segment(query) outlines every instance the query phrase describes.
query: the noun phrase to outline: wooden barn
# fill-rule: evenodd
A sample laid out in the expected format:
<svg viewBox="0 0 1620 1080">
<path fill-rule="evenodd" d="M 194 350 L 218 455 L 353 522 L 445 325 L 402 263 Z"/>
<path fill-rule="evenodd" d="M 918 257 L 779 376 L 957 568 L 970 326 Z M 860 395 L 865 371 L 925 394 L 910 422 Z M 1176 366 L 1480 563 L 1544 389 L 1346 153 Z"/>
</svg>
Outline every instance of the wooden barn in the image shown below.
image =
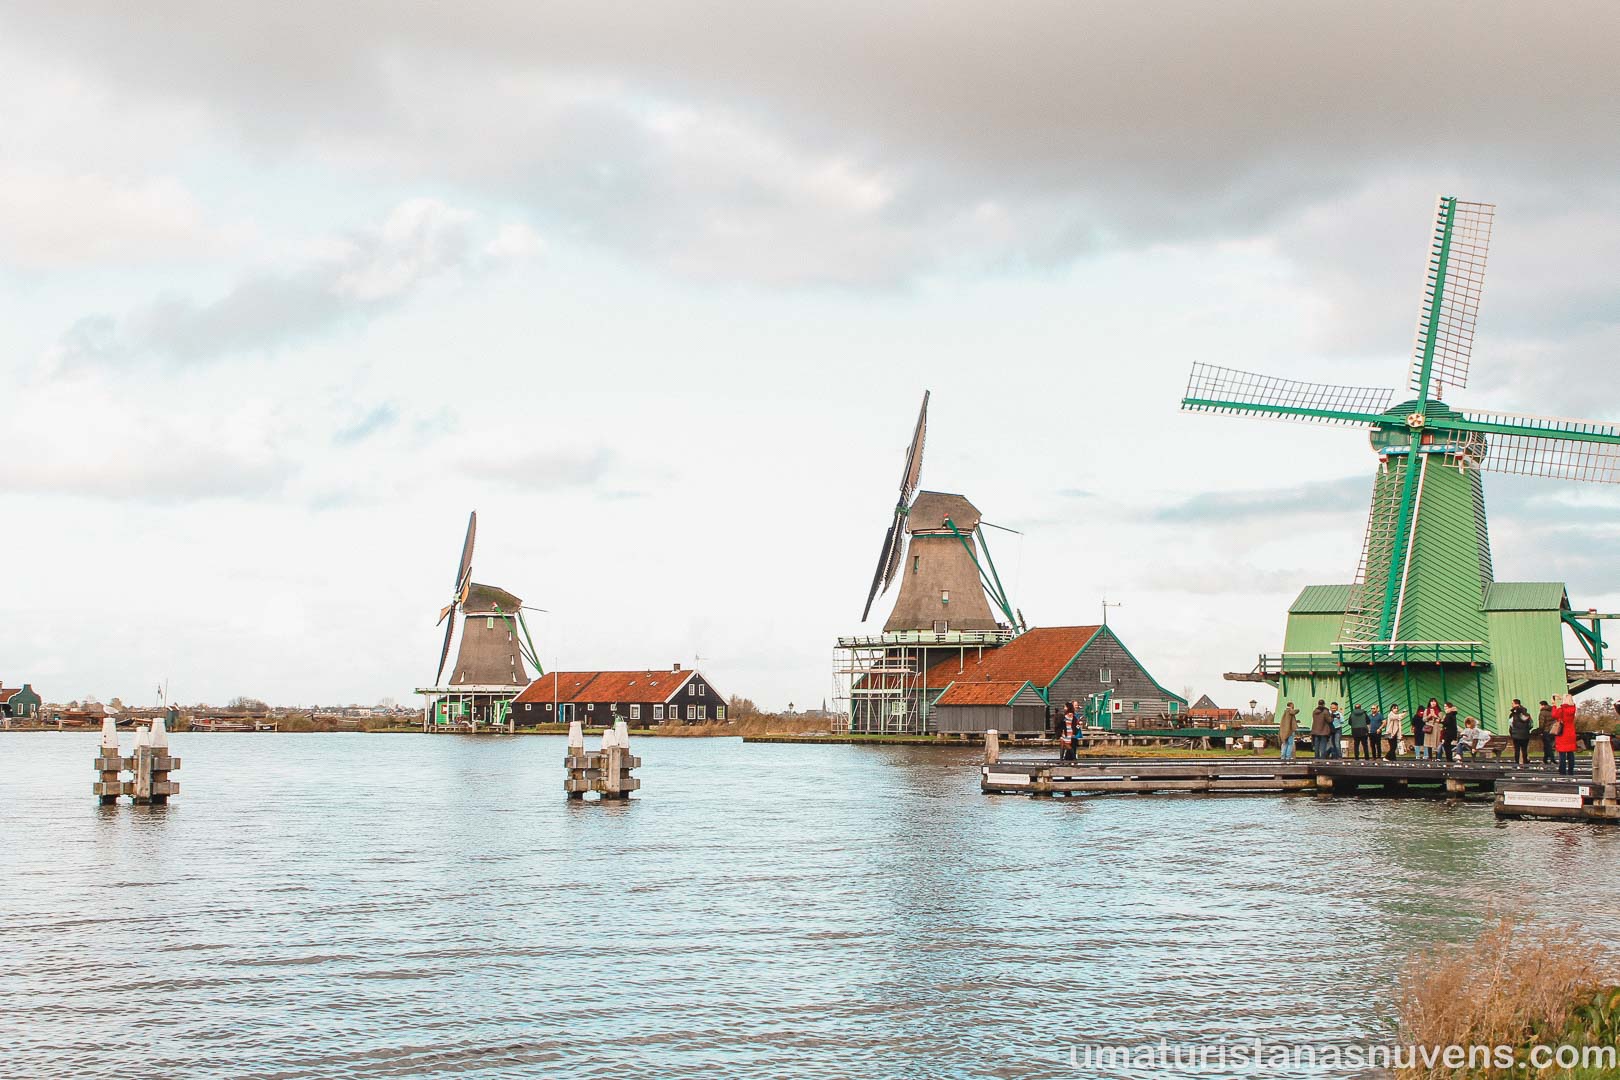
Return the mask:
<svg viewBox="0 0 1620 1080">
<path fill-rule="evenodd" d="M 513 700 L 511 714 L 517 727 L 578 721 L 588 727 L 605 727 L 622 718 L 632 727 L 646 727 L 671 722 L 696 723 L 723 722 L 727 720 L 726 698 L 700 673 L 677 664 L 668 670 L 552 672 L 535 679 Z"/>
<path fill-rule="evenodd" d="M 1041 732 L 1047 726 L 1047 706 L 1039 691 L 1028 680 L 1023 681 L 953 682 L 935 699 L 933 713 L 936 732 L 944 734 L 980 734 L 991 729 L 1007 733 Z"/>
<path fill-rule="evenodd" d="M 8 688 L 0 687 L 0 718 L 31 720 L 39 717 L 41 706 L 41 697 L 26 683 L 19 688 Z"/>
<path fill-rule="evenodd" d="M 1048 708 L 1040 727 L 1048 724 L 1051 710 L 1073 700 L 1083 709 L 1091 702 L 1107 702 L 1105 726 L 1121 726 L 1179 720 L 1187 710 L 1187 699 L 1164 688 L 1132 654 L 1108 625 L 1035 627 L 999 647 L 962 651 L 930 667 L 926 680 L 931 699 L 938 701 L 949 688 L 977 683 L 1029 684 Z M 1002 729 L 1010 731 L 1040 730 L 1023 727 Z"/>
</svg>

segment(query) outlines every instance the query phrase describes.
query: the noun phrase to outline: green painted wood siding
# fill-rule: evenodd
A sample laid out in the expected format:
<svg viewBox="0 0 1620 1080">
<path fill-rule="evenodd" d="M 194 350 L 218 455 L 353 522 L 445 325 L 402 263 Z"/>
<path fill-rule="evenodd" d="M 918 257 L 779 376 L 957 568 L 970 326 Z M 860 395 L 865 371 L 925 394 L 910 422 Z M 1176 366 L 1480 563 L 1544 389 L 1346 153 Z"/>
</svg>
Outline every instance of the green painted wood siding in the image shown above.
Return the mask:
<svg viewBox="0 0 1620 1080">
<path fill-rule="evenodd" d="M 1507 611 L 1488 614 L 1493 656 L 1497 672 L 1496 721 L 1504 726 L 1513 696 L 1522 699 L 1534 717 L 1539 701 L 1568 691 L 1564 654 L 1564 630 L 1557 611 Z"/>
</svg>

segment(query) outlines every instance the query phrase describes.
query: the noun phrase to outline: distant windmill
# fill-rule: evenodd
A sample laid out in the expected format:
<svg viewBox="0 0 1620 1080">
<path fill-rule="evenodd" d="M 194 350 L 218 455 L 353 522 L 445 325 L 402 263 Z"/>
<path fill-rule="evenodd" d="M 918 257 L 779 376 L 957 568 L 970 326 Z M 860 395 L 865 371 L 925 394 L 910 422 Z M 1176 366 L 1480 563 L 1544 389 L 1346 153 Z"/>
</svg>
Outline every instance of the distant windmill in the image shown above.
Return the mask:
<svg viewBox="0 0 1620 1080">
<path fill-rule="evenodd" d="M 1601 663 L 1602 638 L 1594 616 L 1590 629 L 1572 621 L 1558 583 L 1500 585 L 1493 580 L 1481 471 L 1620 483 L 1620 426 L 1611 423 L 1452 409 L 1440 399 L 1446 387 L 1465 388 L 1495 207 L 1439 198 L 1409 380 L 1414 396 L 1395 404 L 1389 389 L 1315 384 L 1196 363 L 1182 405 L 1185 410 L 1260 416 L 1326 424 L 1365 426 L 1378 462 L 1359 568 L 1351 586 L 1312 586 L 1291 611 L 1288 648 L 1277 671 L 1262 672 L 1288 695 L 1289 678 L 1311 679 L 1300 700 L 1321 697 L 1320 679 L 1338 680 L 1349 696 L 1366 703 L 1450 698 L 1488 722 L 1506 714 L 1511 697 L 1540 698 L 1565 689 L 1560 616 Z M 1528 667 L 1526 640 L 1517 628 L 1512 648 L 1492 649 L 1509 627 L 1495 616 L 1511 611 L 1547 611 L 1535 641 L 1536 665 Z M 1340 615 L 1335 632 L 1312 629 L 1311 621 Z"/>
<path fill-rule="evenodd" d="M 463 630 L 455 664 L 449 686 L 522 687 L 530 681 L 525 662 L 539 673 L 543 672 L 523 615 L 524 607 L 520 598 L 506 590 L 472 581 L 471 568 L 477 525 L 475 510 L 470 515 L 450 601 L 440 612 L 439 622 L 446 626 L 435 684 L 441 680 L 460 613 Z"/>
<path fill-rule="evenodd" d="M 996 630 L 998 625 L 986 599 L 993 600 L 1010 628 L 1021 623 L 1003 588 L 983 536 L 980 511 L 962 495 L 918 489 L 926 432 L 929 392 L 925 392 L 912 439 L 905 456 L 898 500 L 883 543 L 861 620 L 868 619 L 874 601 L 900 577 L 902 589 L 883 631 L 920 630 Z M 910 534 L 909 546 L 904 542 L 902 533 Z M 902 556 L 908 561 L 902 574 Z"/>
</svg>

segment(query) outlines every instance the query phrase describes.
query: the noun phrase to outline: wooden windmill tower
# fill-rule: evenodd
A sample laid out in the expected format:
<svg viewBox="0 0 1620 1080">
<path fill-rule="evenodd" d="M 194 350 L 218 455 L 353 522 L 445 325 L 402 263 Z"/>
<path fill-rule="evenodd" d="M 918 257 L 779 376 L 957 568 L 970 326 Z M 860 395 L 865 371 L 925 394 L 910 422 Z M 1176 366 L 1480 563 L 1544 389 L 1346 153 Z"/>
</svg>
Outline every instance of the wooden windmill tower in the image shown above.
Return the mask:
<svg viewBox="0 0 1620 1080">
<path fill-rule="evenodd" d="M 901 589 L 881 634 L 840 637 L 835 671 L 839 684 L 834 696 L 847 701 L 853 731 L 928 731 L 929 706 L 921 684 L 934 652 L 998 646 L 1013 637 L 1023 622 L 1004 590 L 984 536 L 984 527 L 995 528 L 964 495 L 919 489 L 930 394 L 925 392 L 910 444 L 905 455 L 899 493 L 862 614 L 863 623 L 870 615 L 874 602 L 898 580 Z"/>
<path fill-rule="evenodd" d="M 1408 384 L 1412 395 L 1397 403 L 1391 389 L 1316 384 L 1195 363 L 1182 405 L 1185 410 L 1266 417 L 1365 428 L 1378 461 L 1359 567 L 1351 585 L 1307 587 L 1291 610 L 1284 654 L 1264 658 L 1253 673 L 1230 676 L 1276 682 L 1281 699 L 1312 702 L 1321 697 L 1409 709 L 1434 697 L 1452 701 L 1496 730 L 1514 697 L 1532 701 L 1610 680 L 1603 669 L 1602 615 L 1571 612 L 1561 583 L 1501 583 L 1494 580 L 1481 475 L 1485 471 L 1609 483 L 1620 482 L 1620 424 L 1454 409 L 1442 400 L 1445 390 L 1465 388 L 1495 207 L 1439 198 Z M 1568 669 L 1564 658 L 1563 628 L 1569 626 L 1594 663 Z"/>
<path fill-rule="evenodd" d="M 429 697 L 428 721 L 444 726 L 508 725 L 510 701 L 531 681 L 527 665 L 532 665 L 536 674 L 544 674 L 523 616 L 524 606 L 518 596 L 498 587 L 474 582 L 471 575 L 476 529 L 476 512 L 471 512 L 449 602 L 440 610 L 438 622 L 446 627 L 434 686 L 416 691 Z M 461 633 L 455 664 L 449 668 L 450 678 L 445 684 L 446 665 L 459 618 Z"/>
</svg>

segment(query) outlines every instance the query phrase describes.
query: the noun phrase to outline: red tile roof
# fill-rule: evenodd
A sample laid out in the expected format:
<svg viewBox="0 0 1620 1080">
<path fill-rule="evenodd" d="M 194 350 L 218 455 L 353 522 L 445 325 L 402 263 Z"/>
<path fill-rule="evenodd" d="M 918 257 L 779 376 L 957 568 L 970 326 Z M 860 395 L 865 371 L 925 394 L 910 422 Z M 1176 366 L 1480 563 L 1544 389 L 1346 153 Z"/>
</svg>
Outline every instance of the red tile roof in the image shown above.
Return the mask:
<svg viewBox="0 0 1620 1080">
<path fill-rule="evenodd" d="M 617 702 L 667 701 L 696 673 L 692 669 L 678 671 L 660 670 L 635 671 L 553 672 L 532 681 L 514 700 L 523 703 Z"/>
<path fill-rule="evenodd" d="M 1027 681 L 954 682 L 935 702 L 935 706 L 976 705 L 1006 706 L 1027 686 Z"/>
<path fill-rule="evenodd" d="M 4 704 L 13 696 L 19 692 L 21 688 L 6 688 L 0 687 L 0 704 Z"/>
<path fill-rule="evenodd" d="M 984 650 L 982 656 L 970 649 L 962 661 L 953 656 L 935 665 L 928 674 L 927 684 L 930 688 L 946 686 L 953 682 L 999 682 L 1028 680 L 1038 688 L 1047 688 L 1078 653 L 1088 645 L 1102 627 L 1092 626 L 1040 627 L 1032 629 L 1000 647 Z"/>
</svg>

